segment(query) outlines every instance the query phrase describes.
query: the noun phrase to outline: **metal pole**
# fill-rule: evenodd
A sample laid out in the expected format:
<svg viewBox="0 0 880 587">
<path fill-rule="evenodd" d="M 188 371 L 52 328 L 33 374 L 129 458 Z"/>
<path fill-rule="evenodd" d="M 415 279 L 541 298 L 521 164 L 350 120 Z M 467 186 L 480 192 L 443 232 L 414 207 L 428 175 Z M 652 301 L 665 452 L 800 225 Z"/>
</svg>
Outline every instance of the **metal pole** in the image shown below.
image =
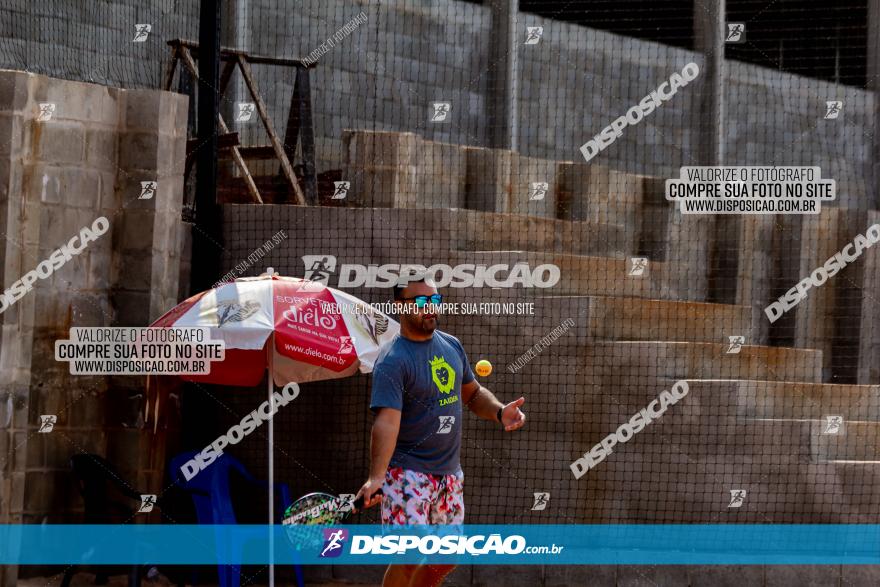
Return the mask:
<svg viewBox="0 0 880 587">
<path fill-rule="evenodd" d="M 209 289 L 220 274 L 220 260 L 223 250 L 216 244 L 221 242 L 220 215 L 216 201 L 217 181 L 217 124 L 219 108 L 219 95 L 216 89 L 219 85 L 220 47 L 220 0 L 200 0 L 198 65 L 199 73 L 197 100 L 199 150 L 197 156 L 195 211 L 196 230 L 192 230 L 192 250 L 191 279 L 192 291 L 197 292 Z"/>
<path fill-rule="evenodd" d="M 699 165 L 715 166 L 724 165 L 724 85 L 725 81 L 724 62 L 725 45 L 727 33 L 725 0 L 712 0 L 708 2 L 693 0 L 695 50 L 702 54 L 701 79 L 701 96 L 698 146 L 695 155 Z M 740 223 L 737 217 L 721 216 L 698 220 L 693 232 L 702 242 L 709 243 L 716 262 L 700 258 L 701 267 L 696 267 L 700 279 L 706 278 L 707 290 L 707 301 L 734 303 L 738 286 L 736 279 L 737 269 L 737 246 Z"/>
<path fill-rule="evenodd" d="M 268 425 L 268 492 L 269 496 L 268 501 L 269 546 L 270 550 L 269 557 L 269 587 L 274 587 L 275 583 L 274 562 L 274 454 L 274 418 L 269 418 Z M 271 368 L 268 371 L 268 392 L 270 407 L 270 411 L 274 416 L 275 410 L 273 380 Z M 270 340 L 270 349 L 271 349 L 274 342 Z"/>
<path fill-rule="evenodd" d="M 250 24 L 251 0 L 226 0 L 223 5 L 222 24 L 223 31 L 221 37 L 222 45 L 246 51 L 252 50 L 251 35 L 252 30 Z M 241 76 L 234 73 L 229 83 L 225 94 L 228 98 L 221 103 L 221 113 L 226 121 L 232 126 L 230 130 L 239 132 L 241 144 L 251 144 L 252 138 L 251 133 L 254 126 L 249 124 L 236 121 L 237 113 L 237 104 L 243 102 L 253 102 Z"/>
</svg>

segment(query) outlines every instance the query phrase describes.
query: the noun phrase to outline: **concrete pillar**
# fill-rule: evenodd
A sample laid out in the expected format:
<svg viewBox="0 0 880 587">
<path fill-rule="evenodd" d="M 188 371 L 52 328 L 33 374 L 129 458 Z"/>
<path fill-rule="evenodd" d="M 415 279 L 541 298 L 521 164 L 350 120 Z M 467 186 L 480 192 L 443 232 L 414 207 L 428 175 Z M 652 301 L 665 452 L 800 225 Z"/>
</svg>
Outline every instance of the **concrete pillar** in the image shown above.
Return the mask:
<svg viewBox="0 0 880 587">
<path fill-rule="evenodd" d="M 182 293 L 180 279 L 185 279 L 183 290 L 188 285 L 189 275 L 181 270 L 182 245 L 186 242 L 181 214 L 183 199 L 183 167 L 185 158 L 188 105 L 188 97 L 180 94 L 150 90 L 127 90 L 121 96 L 121 109 L 124 114 L 118 129 L 118 160 L 115 190 L 105 207 L 116 223 L 111 258 L 104 262 L 113 267 L 109 277 L 114 326 L 145 326 L 176 305 Z M 106 439 L 106 458 L 118 466 L 123 477 L 139 491 L 162 494 L 166 450 L 165 424 L 157 425 L 155 408 L 158 382 L 153 377 L 149 392 L 145 393 L 146 377 L 108 377 L 108 392 L 117 395 L 116 402 L 126 407 L 128 411 L 113 415 L 118 424 L 103 429 Z M 164 423 L 176 408 L 166 397 L 158 417 Z M 157 182 L 152 197 L 143 197 L 143 182 Z"/>
<path fill-rule="evenodd" d="M 724 161 L 722 128 L 724 119 L 723 87 L 724 79 L 725 0 L 717 0 L 709 3 L 694 2 L 694 26 L 695 48 L 701 72 L 696 90 L 701 93 L 700 115 L 701 123 L 696 152 L 700 165 L 721 165 Z M 678 282 L 677 287 L 691 300 L 705 300 L 708 295 L 711 250 L 715 236 L 716 217 L 709 215 L 684 215 L 676 209 L 670 231 L 670 254 L 671 270 L 679 273 L 670 277 Z M 730 249 L 730 243 L 718 243 L 722 250 Z M 727 219 L 719 222 L 723 224 L 736 221 Z M 736 231 L 721 231 L 729 234 Z"/>
<path fill-rule="evenodd" d="M 120 128 L 119 151 L 115 219 L 121 228 L 114 252 L 120 272 L 114 276 L 115 283 L 113 301 L 119 326 L 146 325 L 175 305 L 178 299 L 177 277 L 180 265 L 180 249 L 182 225 L 179 212 L 183 202 L 183 185 L 182 176 L 186 138 L 187 96 L 152 90 L 131 90 L 124 93 L 125 124 Z M 141 199 L 143 182 L 157 181 L 155 193 L 151 198 Z"/>
<path fill-rule="evenodd" d="M 519 45 L 522 41 L 522 31 L 517 31 L 518 0 L 491 0 L 489 4 L 492 12 L 492 23 L 490 40 L 492 68 L 490 72 L 489 126 L 491 134 L 491 147 L 518 151 L 518 97 L 517 60 Z"/>
<path fill-rule="evenodd" d="M 724 49 L 726 33 L 725 12 L 726 0 L 716 0 L 707 3 L 695 0 L 694 7 L 694 25 L 695 49 L 698 53 L 702 53 L 700 67 L 701 113 L 703 123 L 700 127 L 699 140 L 699 147 L 696 151 L 701 157 L 703 165 L 721 165 L 725 159 L 724 154 L 723 132 L 725 115 L 724 100 Z"/>
</svg>

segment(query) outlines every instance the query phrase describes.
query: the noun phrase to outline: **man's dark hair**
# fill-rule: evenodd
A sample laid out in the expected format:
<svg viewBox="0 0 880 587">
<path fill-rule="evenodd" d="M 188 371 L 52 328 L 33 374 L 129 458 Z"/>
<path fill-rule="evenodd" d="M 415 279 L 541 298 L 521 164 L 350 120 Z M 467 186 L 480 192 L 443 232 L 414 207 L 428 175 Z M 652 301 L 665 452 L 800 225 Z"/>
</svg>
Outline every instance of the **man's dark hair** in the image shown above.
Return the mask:
<svg viewBox="0 0 880 587">
<path fill-rule="evenodd" d="M 430 281 L 427 276 L 427 272 L 421 271 L 407 277 L 405 284 L 399 281 L 393 288 L 393 301 L 400 301 L 404 296 L 404 291 L 407 286 L 413 283 L 422 283 Z"/>
</svg>

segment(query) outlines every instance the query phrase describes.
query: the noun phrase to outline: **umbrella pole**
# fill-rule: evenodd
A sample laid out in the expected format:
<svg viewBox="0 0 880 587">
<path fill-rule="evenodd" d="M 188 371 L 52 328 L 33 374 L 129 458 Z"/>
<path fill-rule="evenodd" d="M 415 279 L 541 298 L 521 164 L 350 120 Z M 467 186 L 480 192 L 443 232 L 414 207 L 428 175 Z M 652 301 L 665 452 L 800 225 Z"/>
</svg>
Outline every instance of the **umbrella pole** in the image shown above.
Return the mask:
<svg viewBox="0 0 880 587">
<path fill-rule="evenodd" d="M 269 587 L 274 587 L 275 583 L 274 568 L 274 457 L 274 418 L 269 418 L 268 425 L 268 477 L 269 491 L 268 506 L 269 518 L 268 516 L 270 533 L 269 538 L 270 557 L 269 555 Z M 268 372 L 268 392 L 269 402 L 273 415 L 275 410 L 273 391 L 273 380 L 271 371 Z"/>
</svg>

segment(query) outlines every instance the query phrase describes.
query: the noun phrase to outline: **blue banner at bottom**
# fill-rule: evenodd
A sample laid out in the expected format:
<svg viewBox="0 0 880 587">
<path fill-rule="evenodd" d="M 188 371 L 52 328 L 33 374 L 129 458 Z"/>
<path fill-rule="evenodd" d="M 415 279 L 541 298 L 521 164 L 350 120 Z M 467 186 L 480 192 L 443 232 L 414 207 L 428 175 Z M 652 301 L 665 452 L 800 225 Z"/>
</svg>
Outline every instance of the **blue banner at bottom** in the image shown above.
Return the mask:
<svg viewBox="0 0 880 587">
<path fill-rule="evenodd" d="M 0 564 L 270 564 L 372 564 L 409 563 L 545 565 L 636 564 L 880 564 L 880 525 L 491 525 L 384 527 L 373 525 L 307 526 L 201 525 L 0 525 Z"/>
</svg>

